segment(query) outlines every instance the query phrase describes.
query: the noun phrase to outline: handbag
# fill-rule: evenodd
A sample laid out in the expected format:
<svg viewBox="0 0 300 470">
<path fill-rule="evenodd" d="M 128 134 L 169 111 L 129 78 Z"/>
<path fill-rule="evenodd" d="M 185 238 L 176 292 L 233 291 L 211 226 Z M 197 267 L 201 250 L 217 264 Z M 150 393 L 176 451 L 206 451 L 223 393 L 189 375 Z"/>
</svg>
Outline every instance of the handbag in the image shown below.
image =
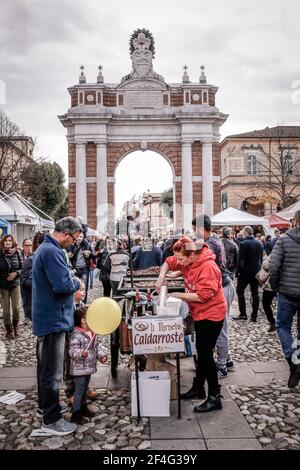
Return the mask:
<svg viewBox="0 0 300 470">
<path fill-rule="evenodd" d="M 258 281 L 259 283 L 263 285 L 264 284 L 267 282 L 270 276 L 269 272 L 261 268 L 259 272 L 255 275 L 255 277 Z"/>
</svg>

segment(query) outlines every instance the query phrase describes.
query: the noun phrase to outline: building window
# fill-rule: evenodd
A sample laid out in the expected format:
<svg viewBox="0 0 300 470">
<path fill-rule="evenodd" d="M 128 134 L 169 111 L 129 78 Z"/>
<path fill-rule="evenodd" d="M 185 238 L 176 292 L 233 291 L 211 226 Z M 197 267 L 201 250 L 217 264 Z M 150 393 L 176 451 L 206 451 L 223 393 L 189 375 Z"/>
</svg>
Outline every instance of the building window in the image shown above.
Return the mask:
<svg viewBox="0 0 300 470">
<path fill-rule="evenodd" d="M 163 105 L 169 106 L 169 95 L 167 94 L 163 94 Z"/>
<path fill-rule="evenodd" d="M 185 93 L 185 103 L 188 104 L 190 103 L 190 93 L 191 92 L 187 91 Z"/>
<path fill-rule="evenodd" d="M 289 175 L 293 175 L 294 171 L 293 170 L 294 163 L 294 159 L 293 155 L 290 150 L 287 150 L 283 152 L 283 168 L 284 174 Z"/>
<path fill-rule="evenodd" d="M 207 93 L 208 92 L 204 91 L 202 93 L 203 104 L 207 104 Z"/>
<path fill-rule="evenodd" d="M 84 96 L 83 92 L 79 92 L 79 104 L 83 104 L 84 102 Z"/>
<path fill-rule="evenodd" d="M 102 103 L 102 99 L 101 92 L 98 92 L 97 95 L 97 100 L 98 104 L 101 104 Z"/>
<path fill-rule="evenodd" d="M 123 106 L 124 102 L 123 98 L 123 94 L 119 94 L 118 97 L 118 106 Z"/>
<path fill-rule="evenodd" d="M 248 155 L 247 158 L 247 175 L 256 175 L 257 173 L 257 159 L 255 155 Z"/>
</svg>

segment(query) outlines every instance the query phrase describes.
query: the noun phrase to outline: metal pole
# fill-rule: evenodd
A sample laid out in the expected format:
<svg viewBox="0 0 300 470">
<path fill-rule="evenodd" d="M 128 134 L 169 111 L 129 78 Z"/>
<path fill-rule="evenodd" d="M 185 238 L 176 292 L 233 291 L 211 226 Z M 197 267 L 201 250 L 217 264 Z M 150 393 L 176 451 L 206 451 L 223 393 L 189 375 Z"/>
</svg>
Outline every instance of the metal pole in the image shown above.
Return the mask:
<svg viewBox="0 0 300 470">
<path fill-rule="evenodd" d="M 127 220 L 127 234 L 128 238 L 129 254 L 130 273 L 131 281 L 131 288 L 133 289 L 134 284 L 133 283 L 133 263 L 132 259 L 131 244 L 131 240 L 129 230 L 129 220 Z"/>
<path fill-rule="evenodd" d="M 138 364 L 138 360 L 136 356 L 135 357 L 135 369 L 136 385 L 136 389 L 137 407 L 137 416 L 138 422 L 141 418 L 140 413 L 140 403 L 139 386 L 139 375 Z"/>
<path fill-rule="evenodd" d="M 177 418 L 180 419 L 182 418 L 181 413 L 181 409 L 180 390 L 180 353 L 177 352 L 176 355 L 177 376 L 177 392 L 178 410 L 178 414 Z"/>
</svg>

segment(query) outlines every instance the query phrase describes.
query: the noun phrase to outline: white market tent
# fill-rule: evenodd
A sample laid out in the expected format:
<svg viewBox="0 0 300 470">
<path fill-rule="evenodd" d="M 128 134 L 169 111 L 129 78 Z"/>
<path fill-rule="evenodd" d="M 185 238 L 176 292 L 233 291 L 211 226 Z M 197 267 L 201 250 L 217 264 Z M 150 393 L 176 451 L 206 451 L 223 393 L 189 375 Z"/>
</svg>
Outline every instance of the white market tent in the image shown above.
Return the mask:
<svg viewBox="0 0 300 470">
<path fill-rule="evenodd" d="M 99 236 L 99 231 L 97 230 L 91 229 L 93 228 L 88 227 L 88 229 L 86 235 L 87 236 Z"/>
<path fill-rule="evenodd" d="M 293 218 L 294 215 L 297 210 L 300 210 L 300 201 L 298 201 L 293 204 L 277 213 L 275 214 L 277 215 L 284 218 L 289 219 L 289 220 Z"/>
<path fill-rule="evenodd" d="M 0 191 L 0 217 L 10 222 L 11 226 L 9 230 L 20 245 L 25 238 L 32 238 L 33 234 L 38 230 L 49 230 L 54 228 L 54 221 L 47 215 L 27 201 L 27 200 L 17 193 L 12 193 L 8 195 Z M 7 216 L 5 213 L 6 210 Z"/>
<path fill-rule="evenodd" d="M 266 233 L 267 234 L 271 234 L 271 230 L 267 219 L 255 216 L 247 212 L 243 211 L 230 207 L 223 211 L 216 214 L 211 218 L 212 225 L 215 226 L 247 226 L 245 225 L 254 226 L 261 225 Z"/>
<path fill-rule="evenodd" d="M 0 217 L 8 221 L 16 219 L 15 213 L 13 209 L 2 199 L 0 197 Z"/>
</svg>

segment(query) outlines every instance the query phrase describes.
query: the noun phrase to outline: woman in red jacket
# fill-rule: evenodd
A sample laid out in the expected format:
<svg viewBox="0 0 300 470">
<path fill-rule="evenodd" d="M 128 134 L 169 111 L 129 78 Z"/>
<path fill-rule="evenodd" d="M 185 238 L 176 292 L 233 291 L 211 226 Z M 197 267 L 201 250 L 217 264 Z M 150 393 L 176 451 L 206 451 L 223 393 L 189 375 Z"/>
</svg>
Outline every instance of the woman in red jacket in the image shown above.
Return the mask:
<svg viewBox="0 0 300 470">
<path fill-rule="evenodd" d="M 183 237 L 173 245 L 174 256 L 167 258 L 161 269 L 156 285 L 158 291 L 163 284 L 168 271 L 179 271 L 184 275 L 186 293 L 172 293 L 172 296 L 187 301 L 194 321 L 196 336 L 196 345 L 198 357 L 196 372 L 192 388 L 181 398 L 206 398 L 204 384 L 206 379 L 208 386 L 208 398 L 203 404 L 194 408 L 195 412 L 204 413 L 222 408 L 220 389 L 213 353 L 217 339 L 220 333 L 226 313 L 226 303 L 222 287 L 222 280 L 220 270 L 215 262 L 215 256 L 205 243 L 198 241 L 194 242 L 187 237 Z"/>
</svg>

